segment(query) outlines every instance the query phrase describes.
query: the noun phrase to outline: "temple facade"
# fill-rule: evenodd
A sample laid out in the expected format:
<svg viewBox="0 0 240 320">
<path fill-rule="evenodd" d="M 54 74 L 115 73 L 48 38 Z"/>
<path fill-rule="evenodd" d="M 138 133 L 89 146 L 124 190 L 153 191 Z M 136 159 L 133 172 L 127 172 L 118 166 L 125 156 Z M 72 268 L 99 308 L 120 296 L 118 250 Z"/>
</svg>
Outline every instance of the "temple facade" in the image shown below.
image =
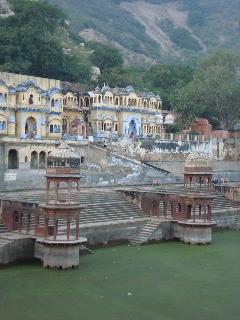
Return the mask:
<svg viewBox="0 0 240 320">
<path fill-rule="evenodd" d="M 79 139 L 84 139 L 89 136 L 99 139 L 126 137 L 136 137 L 157 136 L 161 134 L 164 129 L 164 124 L 169 124 L 174 122 L 174 117 L 168 112 L 162 110 L 162 102 L 160 97 L 150 93 L 138 92 L 131 86 L 124 88 L 111 88 L 105 85 L 101 88 L 97 86 L 93 91 L 85 92 L 70 85 L 65 87 L 61 81 L 28 76 L 6 73 L 1 72 L 0 75 L 0 137 L 7 136 L 22 139 L 32 139 L 36 140 L 49 139 L 55 139 L 57 140 L 63 136 Z"/>
<path fill-rule="evenodd" d="M 88 92 L 93 102 L 91 110 L 91 124 L 93 135 L 98 138 L 117 137 L 121 136 L 130 137 L 136 137 L 155 136 L 160 135 L 163 130 L 164 123 L 173 121 L 172 117 L 162 111 L 162 101 L 160 97 L 151 93 L 139 92 L 135 91 L 133 87 L 129 86 L 125 88 L 111 88 L 105 84 L 102 88 L 96 87 L 94 91 Z"/>
</svg>

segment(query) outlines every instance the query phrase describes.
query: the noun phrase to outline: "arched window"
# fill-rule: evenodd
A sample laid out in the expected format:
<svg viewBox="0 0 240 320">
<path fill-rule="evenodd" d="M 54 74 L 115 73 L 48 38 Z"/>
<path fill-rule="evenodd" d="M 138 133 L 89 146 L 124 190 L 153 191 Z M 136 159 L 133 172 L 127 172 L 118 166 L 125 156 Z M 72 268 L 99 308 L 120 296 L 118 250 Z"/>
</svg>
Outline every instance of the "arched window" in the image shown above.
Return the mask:
<svg viewBox="0 0 240 320">
<path fill-rule="evenodd" d="M 115 100 L 115 105 L 118 105 L 118 101 L 119 101 L 117 97 Z"/>
<path fill-rule="evenodd" d="M 118 124 L 115 124 L 115 130 L 117 133 L 118 129 Z"/>
<path fill-rule="evenodd" d="M 85 160 L 83 155 L 81 158 L 81 163 L 84 164 L 84 160 Z"/>
<path fill-rule="evenodd" d="M 53 125 L 51 123 L 50 128 L 50 133 L 53 133 Z"/>
<path fill-rule="evenodd" d="M 44 169 L 46 166 L 46 153 L 43 151 L 41 151 L 39 155 L 39 167 L 40 169 Z"/>
<path fill-rule="evenodd" d="M 101 103 L 101 96 L 99 94 L 98 98 L 98 102 Z"/>
<path fill-rule="evenodd" d="M 54 99 L 51 99 L 51 108 L 54 108 Z"/>
</svg>

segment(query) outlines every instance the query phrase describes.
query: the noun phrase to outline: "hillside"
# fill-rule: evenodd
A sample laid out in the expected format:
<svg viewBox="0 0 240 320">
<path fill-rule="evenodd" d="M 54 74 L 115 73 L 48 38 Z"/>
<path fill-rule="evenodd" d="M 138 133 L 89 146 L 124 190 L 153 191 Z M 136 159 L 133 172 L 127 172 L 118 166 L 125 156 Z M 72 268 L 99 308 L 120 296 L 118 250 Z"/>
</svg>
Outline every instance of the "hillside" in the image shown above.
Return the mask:
<svg viewBox="0 0 240 320">
<path fill-rule="evenodd" d="M 150 63 L 154 61 L 167 62 L 182 61 L 193 62 L 199 57 L 215 47 L 222 47 L 231 48 L 237 51 L 240 51 L 240 45 L 238 40 L 240 31 L 240 19 L 238 14 L 240 7 L 240 0 L 177 0 L 98 0 L 49 0 L 49 2 L 56 4 L 62 7 L 65 13 L 70 17 L 72 28 L 87 40 L 99 41 L 112 44 L 121 49 L 127 62 L 140 62 L 144 60 Z"/>
</svg>

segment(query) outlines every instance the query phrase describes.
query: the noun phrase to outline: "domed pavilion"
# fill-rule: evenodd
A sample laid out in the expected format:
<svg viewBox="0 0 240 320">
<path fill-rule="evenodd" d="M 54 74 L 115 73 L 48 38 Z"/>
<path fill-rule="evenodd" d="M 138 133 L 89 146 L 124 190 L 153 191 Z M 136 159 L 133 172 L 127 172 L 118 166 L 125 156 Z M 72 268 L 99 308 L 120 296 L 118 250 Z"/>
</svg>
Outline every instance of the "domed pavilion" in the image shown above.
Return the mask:
<svg viewBox="0 0 240 320">
<path fill-rule="evenodd" d="M 46 198 L 45 203 L 42 207 L 44 214 L 44 239 L 36 240 L 43 245 L 43 262 L 44 266 L 55 268 L 63 268 L 61 269 L 76 267 L 79 263 L 79 246 L 81 242 L 86 242 L 86 238 L 79 238 L 79 221 L 80 211 L 84 208 L 80 206 L 80 157 L 63 141 L 59 147 L 49 153 L 47 160 L 46 185 Z"/>
</svg>

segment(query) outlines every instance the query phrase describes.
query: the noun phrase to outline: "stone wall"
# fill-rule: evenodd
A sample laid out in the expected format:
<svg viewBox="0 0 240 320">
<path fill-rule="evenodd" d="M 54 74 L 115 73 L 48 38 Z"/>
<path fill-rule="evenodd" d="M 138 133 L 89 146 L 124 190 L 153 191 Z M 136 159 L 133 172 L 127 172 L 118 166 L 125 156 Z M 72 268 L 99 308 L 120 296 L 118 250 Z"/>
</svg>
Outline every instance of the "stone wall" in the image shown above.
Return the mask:
<svg viewBox="0 0 240 320">
<path fill-rule="evenodd" d="M 165 182 L 176 182 L 175 178 L 165 173 L 141 163 L 141 162 L 118 155 L 113 154 L 108 151 L 101 148 L 97 148 L 84 142 L 83 143 L 69 144 L 81 157 L 83 162 L 81 165 L 81 184 L 84 186 L 107 186 L 120 185 L 143 184 L 151 184 L 154 179 L 160 179 Z M 45 170 L 37 169 L 29 169 L 30 165 L 29 163 L 24 163 L 25 156 L 30 157 L 33 150 L 37 152 L 44 151 L 47 153 L 53 146 L 51 143 L 48 148 L 41 143 L 31 143 L 31 145 L 25 145 L 21 143 L 15 146 L 19 153 L 20 163 L 20 169 L 6 169 L 7 153 L 3 151 L 2 158 L 5 163 L 5 173 L 16 174 L 16 181 L 6 181 L 0 185 L 0 190 L 29 189 L 41 189 L 45 188 Z M 14 147 L 12 145 L 8 145 L 7 150 Z M 1 174 L 2 180 L 3 178 L 3 174 Z M 0 144 L 1 146 L 5 144 Z"/>
<path fill-rule="evenodd" d="M 18 260 L 27 259 L 33 259 L 34 253 L 34 242 L 35 241 L 30 238 L 24 238 L 20 239 L 17 239 L 13 240 L 7 244 L 4 244 L 6 245 L 0 247 L 0 265 L 2 265 L 12 263 Z"/>
<path fill-rule="evenodd" d="M 213 168 L 213 178 L 218 177 L 226 177 L 231 181 L 240 181 L 240 161 L 220 161 L 216 160 L 212 162 Z M 184 160 L 172 160 L 168 161 L 164 160 L 162 161 L 149 161 L 149 163 L 164 170 L 169 171 L 172 175 L 180 177 L 183 177 L 183 174 L 185 162 Z"/>
<path fill-rule="evenodd" d="M 141 219 L 137 220 L 121 221 L 117 222 L 101 223 L 92 225 L 88 225 L 80 226 L 80 236 L 87 238 L 89 244 L 93 246 L 100 245 L 108 245 L 106 244 L 125 242 L 131 237 L 135 235 L 138 231 L 145 223 L 146 219 Z"/>
<path fill-rule="evenodd" d="M 218 212 L 213 212 L 212 215 L 212 221 L 216 223 L 216 228 L 232 228 L 236 222 L 236 221 L 240 215 L 240 209 L 233 209 L 231 210 L 227 209 L 229 210 Z"/>
</svg>

